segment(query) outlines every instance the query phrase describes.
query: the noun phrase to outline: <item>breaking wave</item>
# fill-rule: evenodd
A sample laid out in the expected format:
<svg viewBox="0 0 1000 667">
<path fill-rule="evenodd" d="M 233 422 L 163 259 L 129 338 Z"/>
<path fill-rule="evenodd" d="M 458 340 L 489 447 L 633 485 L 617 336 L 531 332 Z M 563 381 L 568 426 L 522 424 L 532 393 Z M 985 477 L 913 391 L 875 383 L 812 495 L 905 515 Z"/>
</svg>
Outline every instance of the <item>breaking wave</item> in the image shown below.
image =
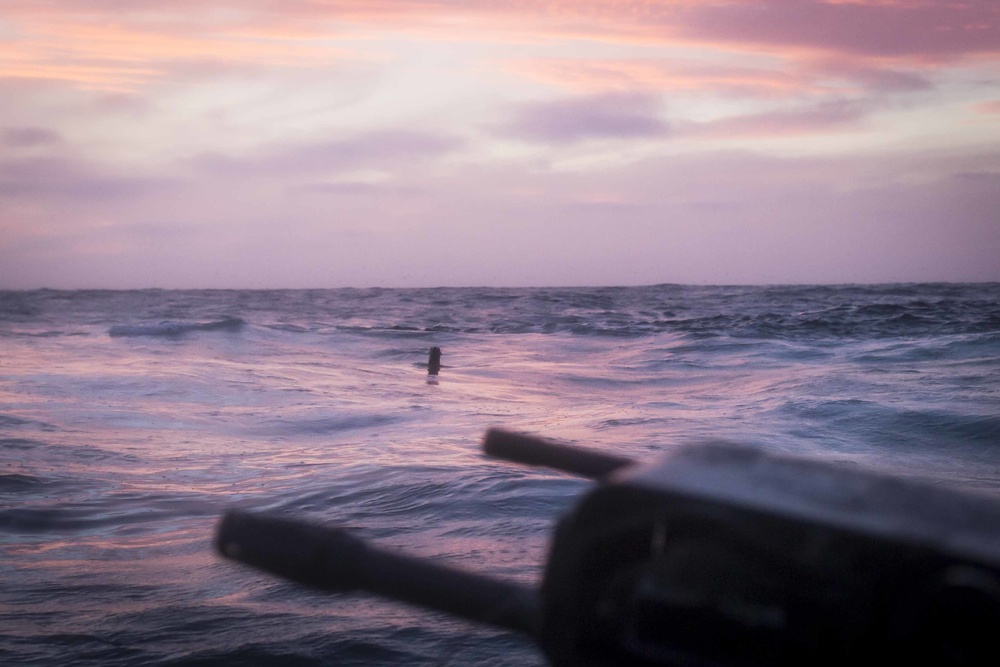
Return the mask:
<svg viewBox="0 0 1000 667">
<path fill-rule="evenodd" d="M 200 322 L 193 322 L 168 320 L 157 322 L 144 322 L 133 324 L 113 325 L 108 332 L 111 337 L 147 336 L 174 337 L 197 331 L 216 331 L 235 332 L 241 330 L 246 324 L 242 318 L 226 318 L 218 321 Z"/>
</svg>

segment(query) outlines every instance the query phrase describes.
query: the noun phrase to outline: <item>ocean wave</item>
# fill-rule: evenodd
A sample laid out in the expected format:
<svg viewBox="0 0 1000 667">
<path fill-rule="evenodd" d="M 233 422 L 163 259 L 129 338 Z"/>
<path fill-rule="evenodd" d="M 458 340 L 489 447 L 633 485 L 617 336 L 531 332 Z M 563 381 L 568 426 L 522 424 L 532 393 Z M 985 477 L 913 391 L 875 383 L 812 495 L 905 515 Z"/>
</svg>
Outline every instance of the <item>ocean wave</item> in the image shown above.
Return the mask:
<svg viewBox="0 0 1000 667">
<path fill-rule="evenodd" d="M 218 507 L 202 497 L 188 494 L 114 492 L 71 502 L 37 502 L 0 510 L 0 533 L 31 534 L 95 534 L 112 532 L 123 534 L 142 532 L 152 526 L 161 529 L 172 521 L 215 516 Z M 20 484 L 20 490 L 31 490 L 46 484 L 59 485 L 61 491 L 65 493 L 81 488 L 82 482 L 63 482 L 25 476 L 24 480 L 15 480 L 14 484 Z"/>
<path fill-rule="evenodd" d="M 24 331 L 18 330 L 14 330 L 8 335 L 29 338 L 50 338 L 71 335 L 84 335 L 80 332 L 69 332 L 61 330 Z"/>
<path fill-rule="evenodd" d="M 289 334 L 311 334 L 414 337 L 489 334 L 546 334 L 609 338 L 625 338 L 674 333 L 696 338 L 728 337 L 809 341 L 996 333 L 1000 325 L 997 284 L 799 287 L 708 287 L 656 286 L 629 288 L 445 288 L 430 290 L 384 290 L 362 293 L 350 290 L 215 293 L 207 292 L 122 295 L 122 308 L 130 304 L 132 314 L 155 313 L 167 319 L 181 314 L 214 313 L 238 303 L 239 312 L 261 327 Z M 147 323 L 114 325 L 112 335 L 177 335 L 193 329 L 232 327 L 237 320 L 196 324 L 182 318 Z M 180 306 L 176 301 L 182 296 L 191 301 Z"/>
<path fill-rule="evenodd" d="M 0 473 L 0 492 L 13 492 L 31 490 L 44 486 L 48 481 L 35 475 L 19 473 Z"/>
<path fill-rule="evenodd" d="M 834 428 L 854 435 L 858 442 L 879 443 L 888 448 L 897 448 L 909 445 L 926 445 L 946 451 L 955 446 L 976 448 L 986 456 L 995 456 L 994 450 L 1000 442 L 1000 417 L 984 412 L 974 412 L 972 406 L 963 411 L 953 408 L 917 409 L 907 405 L 897 405 L 877 400 L 851 399 L 832 400 L 799 400 L 787 402 L 779 409 L 793 415 L 796 420 L 804 419 L 829 429 Z"/>
<path fill-rule="evenodd" d="M 339 414 L 300 418 L 277 418 L 271 421 L 262 430 L 266 433 L 289 435 L 327 435 L 347 431 L 351 431 L 388 425 L 400 421 L 401 417 L 394 415 L 371 413 L 360 413 L 356 414 Z"/>
<path fill-rule="evenodd" d="M 154 336 L 173 337 L 197 331 L 214 331 L 235 332 L 239 331 L 247 324 L 242 318 L 225 318 L 221 320 L 205 322 L 195 322 L 168 320 L 157 322 L 143 322 L 135 324 L 122 324 L 112 326 L 107 333 L 113 337 Z"/>
<path fill-rule="evenodd" d="M 23 427 L 31 429 L 36 429 L 44 431 L 53 431 L 57 430 L 57 426 L 43 422 L 23 418 L 12 415 L 8 415 L 0 413 L 0 428 Z"/>
<path fill-rule="evenodd" d="M 27 450 L 34 449 L 38 447 L 45 447 L 44 443 L 36 440 L 23 438 L 0 438 L 0 450 L 7 449 Z"/>
</svg>

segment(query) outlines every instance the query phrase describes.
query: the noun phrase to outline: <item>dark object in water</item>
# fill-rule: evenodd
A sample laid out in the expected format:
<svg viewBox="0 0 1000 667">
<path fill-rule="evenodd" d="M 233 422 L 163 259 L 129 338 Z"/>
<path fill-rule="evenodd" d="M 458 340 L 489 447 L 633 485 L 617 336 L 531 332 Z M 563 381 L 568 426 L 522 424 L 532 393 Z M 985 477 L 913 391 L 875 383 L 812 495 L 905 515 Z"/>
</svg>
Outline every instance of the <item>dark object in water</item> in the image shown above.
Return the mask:
<svg viewBox="0 0 1000 667">
<path fill-rule="evenodd" d="M 440 347 L 435 346 L 430 348 L 428 364 L 428 375 L 438 375 L 441 367 L 441 357 L 442 353 Z"/>
<path fill-rule="evenodd" d="M 260 515 L 233 512 L 225 515 L 217 533 L 217 548 L 224 555 L 323 590 L 366 590 L 530 635 L 539 643 L 552 665 L 671 665 L 692 666 L 837 665 L 917 662 L 939 665 L 998 665 L 1000 621 L 1000 501 L 812 460 L 775 456 L 750 448 L 721 443 L 679 448 L 658 463 L 646 464 L 495 429 L 486 435 L 485 450 L 492 456 L 575 472 L 600 480 L 558 523 L 540 591 L 374 548 L 338 529 Z"/>
</svg>

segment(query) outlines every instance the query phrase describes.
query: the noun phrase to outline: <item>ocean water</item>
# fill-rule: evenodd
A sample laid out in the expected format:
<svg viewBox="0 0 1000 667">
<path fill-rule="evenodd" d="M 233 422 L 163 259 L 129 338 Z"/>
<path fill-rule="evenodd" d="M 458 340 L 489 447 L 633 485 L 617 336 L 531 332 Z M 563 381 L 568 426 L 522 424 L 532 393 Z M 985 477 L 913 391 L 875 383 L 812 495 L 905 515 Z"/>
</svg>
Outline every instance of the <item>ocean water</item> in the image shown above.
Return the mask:
<svg viewBox="0 0 1000 667">
<path fill-rule="evenodd" d="M 553 523 L 591 483 L 562 474 L 488 459 L 481 454 L 481 437 L 490 426 L 525 431 L 645 461 L 680 445 L 720 439 L 882 471 L 1000 498 L 1000 284 L 936 284 L 826 287 L 649 287 L 566 289 L 474 289 L 235 291 L 42 291 L 0 293 L 0 665 L 543 665 L 544 658 L 526 639 L 371 596 L 319 594 L 216 557 L 211 544 L 218 518 L 229 508 L 262 510 L 349 527 L 374 543 L 525 583 L 539 582 Z M 430 346 L 443 348 L 443 367 L 435 383 L 428 382 L 426 363 Z"/>
</svg>

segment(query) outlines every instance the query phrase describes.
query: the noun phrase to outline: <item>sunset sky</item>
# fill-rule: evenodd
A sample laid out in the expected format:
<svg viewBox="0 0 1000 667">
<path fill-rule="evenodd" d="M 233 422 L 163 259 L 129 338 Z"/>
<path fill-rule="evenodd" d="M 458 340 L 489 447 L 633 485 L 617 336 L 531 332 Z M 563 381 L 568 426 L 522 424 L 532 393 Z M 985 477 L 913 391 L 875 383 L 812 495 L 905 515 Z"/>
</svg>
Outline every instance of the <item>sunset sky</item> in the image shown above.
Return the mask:
<svg viewBox="0 0 1000 667">
<path fill-rule="evenodd" d="M 1000 281 L 1000 3 L 995 0 L 667 0 L 658 2 L 455 0 L 0 0 L 0 288 L 293 287 L 483 285 L 620 285 L 666 283 L 849 283 L 915 281 Z"/>
</svg>

